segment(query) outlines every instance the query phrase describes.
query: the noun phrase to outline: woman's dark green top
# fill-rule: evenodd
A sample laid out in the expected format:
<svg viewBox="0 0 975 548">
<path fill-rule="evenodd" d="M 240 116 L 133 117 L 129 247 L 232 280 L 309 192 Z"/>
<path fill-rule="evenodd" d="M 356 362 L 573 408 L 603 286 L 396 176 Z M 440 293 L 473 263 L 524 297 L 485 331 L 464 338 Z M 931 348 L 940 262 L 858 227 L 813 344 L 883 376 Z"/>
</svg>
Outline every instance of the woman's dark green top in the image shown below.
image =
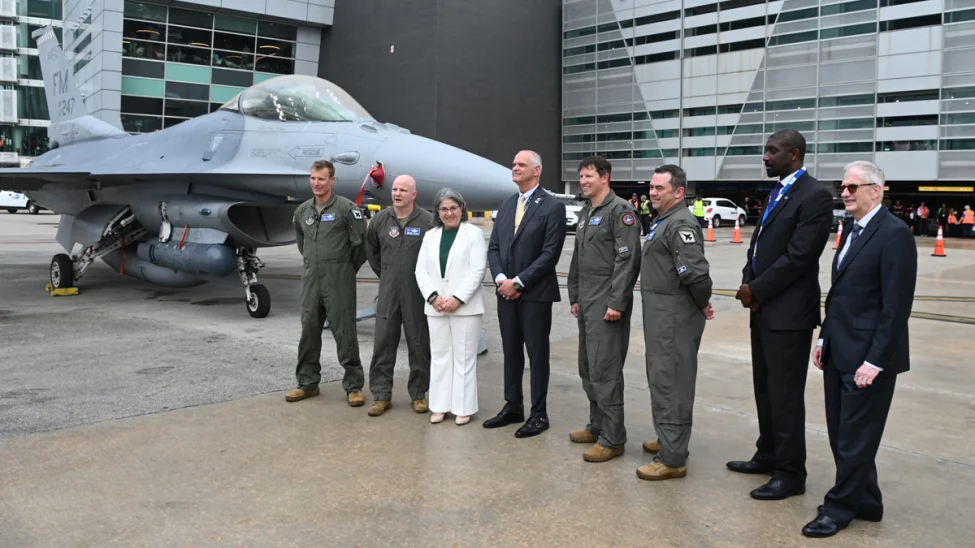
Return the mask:
<svg viewBox="0 0 975 548">
<path fill-rule="evenodd" d="M 450 250 L 460 228 L 450 229 L 443 228 L 440 245 L 440 264 L 441 276 L 444 277 L 445 275 L 446 266 Z"/>
</svg>

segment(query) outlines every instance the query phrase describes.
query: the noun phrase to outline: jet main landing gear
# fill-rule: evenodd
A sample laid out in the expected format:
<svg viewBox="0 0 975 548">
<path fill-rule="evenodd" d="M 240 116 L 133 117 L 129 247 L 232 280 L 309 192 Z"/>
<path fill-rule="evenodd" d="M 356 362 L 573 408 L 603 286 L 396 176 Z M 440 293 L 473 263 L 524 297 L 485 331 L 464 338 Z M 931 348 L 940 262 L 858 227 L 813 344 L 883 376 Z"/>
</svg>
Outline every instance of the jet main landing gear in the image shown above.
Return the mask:
<svg viewBox="0 0 975 548">
<path fill-rule="evenodd" d="M 256 318 L 264 318 L 269 314 L 271 303 L 270 293 L 264 285 L 257 283 L 257 272 L 266 265 L 256 256 L 254 248 L 237 247 L 237 265 L 240 278 L 245 287 L 245 305 L 250 316 Z"/>
<path fill-rule="evenodd" d="M 128 243 L 134 243 L 148 232 L 137 222 L 130 208 L 127 207 L 121 211 L 109 222 L 100 239 L 75 256 L 62 253 L 56 254 L 52 259 L 50 267 L 50 281 L 53 289 L 63 289 L 73 287 L 76 282 L 81 279 L 87 270 L 95 260 L 120 249 Z"/>
</svg>

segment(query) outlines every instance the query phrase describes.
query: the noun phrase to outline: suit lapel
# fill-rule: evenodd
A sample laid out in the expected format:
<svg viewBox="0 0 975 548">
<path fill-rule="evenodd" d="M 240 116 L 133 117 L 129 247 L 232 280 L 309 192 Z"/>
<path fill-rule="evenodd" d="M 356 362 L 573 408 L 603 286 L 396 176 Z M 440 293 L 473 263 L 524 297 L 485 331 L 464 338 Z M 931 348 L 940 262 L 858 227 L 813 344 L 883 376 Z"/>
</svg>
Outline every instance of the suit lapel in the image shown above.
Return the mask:
<svg viewBox="0 0 975 548">
<path fill-rule="evenodd" d="M 518 231 L 514 231 L 513 242 L 524 232 L 523 227 L 525 227 L 535 213 L 540 207 L 542 200 L 546 199 L 545 194 L 540 185 L 539 185 L 532 194 L 525 206 L 525 210 Z M 516 196 L 514 210 L 516 210 L 518 206 L 518 199 Z M 511 222 L 512 230 L 514 225 L 514 218 L 512 218 Z"/>
<path fill-rule="evenodd" d="M 834 283 L 837 275 L 838 260 L 843 248 L 844 247 L 849 236 L 852 231 L 853 224 L 852 223 L 844 228 L 839 245 L 838 249 L 837 249 L 832 262 L 832 280 Z"/>
<path fill-rule="evenodd" d="M 855 243 L 851 245 L 838 269 L 836 277 L 838 279 L 845 272 L 849 265 L 868 241 L 877 231 L 879 227 L 886 219 L 886 210 L 882 205 L 880 210 L 876 213 L 874 217 L 863 230 Z"/>
<path fill-rule="evenodd" d="M 455 252 L 465 236 L 465 231 L 466 227 L 464 222 L 461 222 L 454 240 L 448 253 L 447 263 L 445 269 L 445 275 L 450 272 L 451 266 L 456 254 Z M 438 246 L 438 255 L 439 253 L 439 244 Z"/>
</svg>

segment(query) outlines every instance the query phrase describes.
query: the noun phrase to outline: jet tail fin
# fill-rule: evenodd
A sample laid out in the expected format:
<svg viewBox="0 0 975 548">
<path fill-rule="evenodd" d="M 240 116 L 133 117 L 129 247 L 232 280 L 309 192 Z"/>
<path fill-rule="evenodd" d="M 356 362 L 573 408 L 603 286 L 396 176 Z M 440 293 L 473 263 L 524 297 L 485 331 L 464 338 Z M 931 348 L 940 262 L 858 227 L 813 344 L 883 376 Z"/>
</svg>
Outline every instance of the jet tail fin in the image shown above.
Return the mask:
<svg viewBox="0 0 975 548">
<path fill-rule="evenodd" d="M 40 61 L 51 124 L 48 130 L 48 137 L 52 144 L 63 145 L 74 141 L 123 136 L 127 134 L 120 129 L 122 123 L 113 124 L 88 115 L 82 95 L 75 82 L 73 68 L 66 58 L 51 25 L 33 31 L 32 35 L 37 41 Z"/>
<path fill-rule="evenodd" d="M 33 36 L 37 42 L 42 73 L 45 83 L 45 89 L 50 117 L 52 125 L 60 122 L 74 119 L 86 115 L 83 99 L 79 90 L 74 81 L 74 72 L 67 62 L 52 26 L 49 25 L 33 32 Z"/>
</svg>

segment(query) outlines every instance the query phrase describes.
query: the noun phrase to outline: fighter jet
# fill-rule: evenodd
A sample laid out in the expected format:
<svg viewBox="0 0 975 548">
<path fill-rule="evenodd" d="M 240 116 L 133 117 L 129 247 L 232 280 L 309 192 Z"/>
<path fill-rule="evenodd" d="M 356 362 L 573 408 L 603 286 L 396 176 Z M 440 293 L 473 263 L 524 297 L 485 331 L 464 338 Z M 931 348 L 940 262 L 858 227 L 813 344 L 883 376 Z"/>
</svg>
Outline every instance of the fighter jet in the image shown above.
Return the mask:
<svg viewBox="0 0 975 548">
<path fill-rule="evenodd" d="M 325 158 L 336 164 L 335 192 L 362 204 L 390 204 L 390 183 L 401 173 L 416 178 L 419 204 L 431 204 L 435 192 L 446 185 L 458 189 L 468 202 L 469 210 L 492 210 L 517 190 L 508 168 L 463 150 L 413 134 L 395 124 L 378 122 L 342 88 L 321 78 L 298 75 L 277 76 L 246 89 L 213 112 L 149 134 L 128 134 L 115 125 L 86 114 L 85 104 L 51 26 L 35 30 L 51 119 L 48 135 L 51 149 L 23 168 L 0 169 L 0 188 L 22 190 L 35 202 L 61 215 L 56 241 L 68 252 L 55 255 L 50 264 L 50 284 L 55 288 L 73 287 L 97 258 L 120 273 L 166 287 L 190 287 L 236 274 L 245 287 L 245 305 L 251 317 L 264 318 L 270 310 L 270 294 L 256 277 L 263 264 L 257 256 L 258 248 L 289 245 L 295 242 L 293 215 L 298 205 L 311 197 L 309 174 L 312 162 Z"/>
</svg>

